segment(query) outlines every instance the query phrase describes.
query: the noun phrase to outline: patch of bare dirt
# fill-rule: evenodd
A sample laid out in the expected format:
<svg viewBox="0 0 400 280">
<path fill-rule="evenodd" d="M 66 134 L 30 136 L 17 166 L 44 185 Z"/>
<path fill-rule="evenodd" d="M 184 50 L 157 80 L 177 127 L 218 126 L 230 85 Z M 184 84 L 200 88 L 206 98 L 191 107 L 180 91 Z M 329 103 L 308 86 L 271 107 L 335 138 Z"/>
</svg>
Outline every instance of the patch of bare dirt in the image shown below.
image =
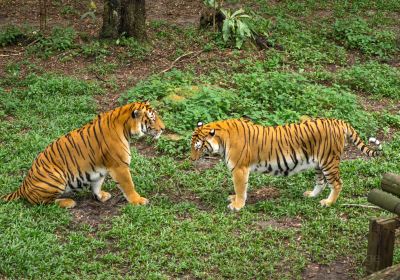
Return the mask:
<svg viewBox="0 0 400 280">
<path fill-rule="evenodd" d="M 302 225 L 302 221 L 300 217 L 291 218 L 287 217 L 289 218 L 277 219 L 273 219 L 266 221 L 258 221 L 254 223 L 255 228 L 259 230 L 264 230 L 268 228 L 271 228 L 276 230 L 283 229 L 300 229 Z"/>
<path fill-rule="evenodd" d="M 350 260 L 343 259 L 345 260 L 339 260 L 332 263 L 328 265 L 322 265 L 314 263 L 309 264 L 306 268 L 302 275 L 302 279 L 325 280 L 347 280 L 356 279 L 354 275 L 354 266 Z"/>
<path fill-rule="evenodd" d="M 206 158 L 201 158 L 198 160 L 193 162 L 193 165 L 196 171 L 201 171 L 212 168 L 221 161 L 221 159 L 217 157 L 204 157 Z"/>
<path fill-rule="evenodd" d="M 260 201 L 268 200 L 273 199 L 280 197 L 280 193 L 279 189 L 272 187 L 263 187 L 265 188 L 261 188 L 248 193 L 247 203 L 252 204 L 256 203 Z"/>
<path fill-rule="evenodd" d="M 173 1 L 169 0 L 161 0 L 157 1 L 146 1 L 147 20 L 151 21 L 154 20 L 172 22 L 179 25 L 198 25 L 200 16 L 200 12 L 203 5 L 202 1 L 197 1 L 177 0 Z"/>
<path fill-rule="evenodd" d="M 368 111 L 378 112 L 387 111 L 393 114 L 400 114 L 400 102 L 397 102 L 389 98 L 383 97 L 379 98 L 381 99 L 376 99 L 372 98 L 366 94 L 364 93 L 360 93 L 360 92 L 356 95 L 358 95 L 358 99 L 365 110 Z"/>
<path fill-rule="evenodd" d="M 175 188 L 173 189 L 164 190 L 162 196 L 166 196 L 169 200 L 175 203 L 188 202 L 193 203 L 200 210 L 208 211 L 212 208 L 202 200 L 201 197 L 194 193 L 189 190 L 182 190 L 178 188 Z M 188 218 L 186 217 L 182 217 L 182 219 Z"/>
<path fill-rule="evenodd" d="M 138 152 L 140 154 L 144 156 L 149 158 L 153 158 L 155 157 L 159 154 L 155 148 L 154 145 L 149 144 L 147 141 L 154 141 L 152 140 L 148 140 L 148 138 L 144 137 L 132 141 L 131 146 L 131 147 L 135 148 Z"/>
<path fill-rule="evenodd" d="M 105 202 L 104 203 L 97 200 L 90 194 L 83 196 L 76 196 L 70 197 L 75 200 L 77 204 L 74 208 L 70 209 L 70 211 L 73 216 L 73 222 L 70 227 L 74 227 L 83 224 L 87 224 L 94 228 L 98 228 L 100 224 L 104 224 L 109 222 L 111 218 L 119 214 L 121 207 L 127 203 L 125 199 L 119 190 L 117 189 L 111 191 L 112 198 Z"/>
</svg>

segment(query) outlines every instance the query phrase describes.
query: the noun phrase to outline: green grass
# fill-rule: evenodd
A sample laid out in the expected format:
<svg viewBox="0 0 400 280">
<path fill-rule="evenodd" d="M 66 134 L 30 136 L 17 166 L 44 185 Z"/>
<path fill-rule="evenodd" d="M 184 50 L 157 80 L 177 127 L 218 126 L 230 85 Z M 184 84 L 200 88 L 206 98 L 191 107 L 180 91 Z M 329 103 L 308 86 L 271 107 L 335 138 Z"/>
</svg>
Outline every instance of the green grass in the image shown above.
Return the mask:
<svg viewBox="0 0 400 280">
<path fill-rule="evenodd" d="M 86 219 L 77 220 L 73 210 L 60 209 L 54 205 L 32 206 L 22 201 L 0 204 L 0 278 L 59 279 L 299 279 L 309 263 L 328 265 L 347 258 L 351 260 L 350 269 L 356 279 L 365 275 L 364 262 L 366 257 L 368 224 L 371 217 L 391 215 L 387 212 L 357 207 L 347 207 L 343 204 L 367 204 L 366 196 L 371 189 L 379 187 L 381 176 L 386 172 L 400 173 L 400 116 L 394 109 L 399 99 L 399 71 L 389 60 L 399 54 L 398 47 L 385 47 L 388 40 L 378 41 L 379 32 L 390 32 L 398 20 L 389 12 L 399 8 L 398 1 L 337 1 L 333 3 L 315 0 L 303 2 L 279 1 L 274 4 L 254 0 L 245 3 L 246 11 L 258 20 L 253 23 L 258 32 L 267 34 L 270 41 L 283 47 L 257 51 L 250 48 L 241 51 L 229 50 L 219 36 L 208 31 L 179 27 L 163 21 L 150 22 L 152 47 L 125 38 L 117 41 L 90 40 L 81 44 L 77 36 L 83 36 L 72 29 L 58 29 L 29 47 L 34 56 L 26 55 L 24 59 L 6 64 L 0 86 L 0 194 L 8 193 L 18 187 L 36 155 L 54 139 L 90 121 L 99 111 L 96 101 L 110 90 L 101 88 L 98 84 L 52 73 L 39 65 L 42 58 L 67 53 L 72 60 L 76 55 L 90 62 L 87 70 L 108 80 L 120 66 L 115 58 L 138 62 L 150 58 L 158 43 L 167 46 L 171 61 L 195 47 L 206 51 L 197 59 L 188 59 L 177 65 L 182 70 L 173 70 L 161 75 L 153 75 L 121 93 L 120 104 L 136 100 L 149 99 L 165 121 L 168 131 L 182 137 L 176 142 L 164 136 L 156 143 L 150 142 L 158 152 L 155 157 L 146 157 L 132 147 L 131 172 L 139 193 L 150 199 L 150 206 L 135 207 L 124 204 L 116 215 L 105 217 L 100 210 L 100 224 L 96 226 L 86 221 L 95 214 L 81 213 Z M 279 189 L 280 197 L 249 203 L 238 214 L 227 210 L 227 196 L 233 193 L 231 177 L 223 162 L 201 171 L 187 159 L 191 132 L 200 119 L 205 122 L 235 117 L 250 116 L 257 124 L 272 125 L 297 121 L 303 115 L 341 118 L 350 122 L 364 138 L 377 134 L 385 136 L 384 155 L 375 159 L 342 161 L 341 171 L 344 187 L 337 204 L 329 208 L 320 207 L 318 201 L 328 195 L 328 189 L 317 199 L 305 199 L 301 193 L 313 186 L 315 174 L 311 171 L 285 178 L 254 174 L 250 175 L 250 193 L 268 187 Z M 392 106 L 379 112 L 366 111 L 359 101 L 358 93 L 371 96 L 375 103 L 382 98 Z M 18 30 L 1 29 L 0 44 L 10 46 L 20 42 Z M 344 31 L 335 37 L 335 23 L 357 18 L 365 20 L 360 26 L 354 23 L 342 26 Z M 349 37 L 349 30 L 355 34 L 370 38 L 362 43 Z M 104 188 L 112 191 L 117 186 L 109 179 Z M 400 262 L 400 249 L 396 248 L 394 262 Z M 73 6 L 69 6 L 63 11 L 70 16 Z M 349 56 L 354 56 L 355 63 L 349 63 Z M 87 192 L 80 195 L 91 199 Z M 326 17 L 319 16 L 323 10 Z"/>
</svg>

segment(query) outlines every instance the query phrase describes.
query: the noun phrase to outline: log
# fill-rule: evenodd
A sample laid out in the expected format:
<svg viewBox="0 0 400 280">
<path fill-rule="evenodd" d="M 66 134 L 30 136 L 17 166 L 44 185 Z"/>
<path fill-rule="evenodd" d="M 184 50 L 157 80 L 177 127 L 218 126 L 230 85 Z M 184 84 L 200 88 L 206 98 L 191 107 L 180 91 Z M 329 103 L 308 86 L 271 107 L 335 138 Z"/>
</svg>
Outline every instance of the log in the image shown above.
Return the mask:
<svg viewBox="0 0 400 280">
<path fill-rule="evenodd" d="M 381 190 L 377 189 L 374 189 L 369 192 L 368 197 L 368 202 L 369 202 L 378 206 L 379 206 L 384 209 L 393 213 L 400 215 L 400 198 L 397 197 L 391 194 Z"/>
<path fill-rule="evenodd" d="M 385 173 L 383 177 L 381 182 L 381 186 L 384 191 L 388 192 L 400 197 L 400 175 L 398 175 L 391 173 Z"/>
<path fill-rule="evenodd" d="M 395 231 L 400 225 L 400 220 L 397 218 L 382 219 L 378 218 L 370 219 L 369 233 L 368 238 L 368 247 L 366 263 L 366 267 L 367 273 L 372 273 L 383 269 L 392 265 L 395 235 Z"/>
<path fill-rule="evenodd" d="M 398 264 L 393 266 L 392 266 L 382 270 L 374 273 L 363 279 L 365 280 L 398 280 L 400 277 L 400 264 Z"/>
</svg>

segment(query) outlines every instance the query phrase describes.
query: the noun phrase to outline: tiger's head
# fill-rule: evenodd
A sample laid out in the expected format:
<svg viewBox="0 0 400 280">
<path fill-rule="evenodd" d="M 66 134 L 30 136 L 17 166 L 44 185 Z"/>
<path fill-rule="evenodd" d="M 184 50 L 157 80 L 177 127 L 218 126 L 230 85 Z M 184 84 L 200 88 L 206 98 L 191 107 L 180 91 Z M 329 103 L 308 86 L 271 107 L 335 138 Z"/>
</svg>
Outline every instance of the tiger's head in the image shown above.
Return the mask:
<svg viewBox="0 0 400 280">
<path fill-rule="evenodd" d="M 130 135 L 135 134 L 139 136 L 146 134 L 150 135 L 154 137 L 154 139 L 158 139 L 162 133 L 165 128 L 165 126 L 162 120 L 156 111 L 151 107 L 149 101 L 139 102 L 133 103 L 133 106 L 129 123 L 130 131 Z"/>
<path fill-rule="evenodd" d="M 202 156 L 208 154 L 220 154 L 221 151 L 219 142 L 216 135 L 216 130 L 217 129 L 213 128 L 213 123 L 204 125 L 200 121 L 197 125 L 197 127 L 193 133 L 191 143 L 191 160 L 196 161 Z"/>
</svg>

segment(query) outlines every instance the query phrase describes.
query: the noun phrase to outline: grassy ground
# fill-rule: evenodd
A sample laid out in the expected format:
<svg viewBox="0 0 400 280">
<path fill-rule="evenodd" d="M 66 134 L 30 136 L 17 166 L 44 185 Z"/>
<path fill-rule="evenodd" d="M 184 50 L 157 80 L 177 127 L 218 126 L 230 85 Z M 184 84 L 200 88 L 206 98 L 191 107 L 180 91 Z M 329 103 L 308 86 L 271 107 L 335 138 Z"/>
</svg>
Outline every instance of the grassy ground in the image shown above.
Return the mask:
<svg viewBox="0 0 400 280">
<path fill-rule="evenodd" d="M 191 25 L 177 25 L 167 20 L 150 20 L 148 30 L 151 43 L 144 45 L 130 39 L 99 41 L 77 26 L 56 28 L 43 39 L 22 26 L 18 28 L 0 27 L 0 45 L 4 54 L 23 53 L 15 56 L 5 56 L 0 74 L 0 194 L 17 189 L 37 153 L 57 137 L 88 122 L 99 112 L 132 100 L 149 99 L 164 118 L 169 132 L 156 143 L 145 140 L 134 140 L 131 171 L 139 192 L 151 200 L 150 206 L 132 207 L 124 202 L 114 183 L 109 179 L 105 186 L 115 197 L 104 205 L 93 201 L 89 193 L 78 194 L 78 208 L 73 210 L 60 209 L 55 206 L 31 206 L 23 202 L 0 204 L 0 278 L 68 279 L 82 278 L 155 279 L 309 279 L 359 279 L 364 275 L 369 217 L 391 214 L 366 208 L 345 206 L 345 204 L 367 204 L 366 197 L 370 189 L 378 186 L 384 172 L 400 172 L 400 107 L 399 30 L 400 6 L 398 1 L 337 1 L 328 5 L 323 1 L 282 1 L 266 5 L 264 1 L 246 1 L 245 7 L 252 16 L 254 27 L 268 34 L 270 42 L 280 47 L 260 51 L 248 46 L 243 50 L 235 50 L 224 44 L 221 37 L 208 30 L 198 30 Z M 190 134 L 199 119 L 207 121 L 248 115 L 257 123 L 272 125 L 295 121 L 304 115 L 342 118 L 350 122 L 364 138 L 374 134 L 384 141 L 384 156 L 368 160 L 349 148 L 341 165 L 344 188 L 337 204 L 329 208 L 320 207 L 317 199 L 304 199 L 302 193 L 313 186 L 313 171 L 286 178 L 251 175 L 249 204 L 237 214 L 227 210 L 226 197 L 233 192 L 231 178 L 224 165 L 216 161 L 193 163 L 187 160 Z M 67 19 L 79 16 L 79 3 L 54 1 L 52 7 Z M 160 74 L 176 58 L 190 51 L 199 52 L 197 56 L 176 63 L 176 69 Z M 400 262 L 400 249 L 395 251 L 395 261 Z M 240 1 L 225 1 L 232 6 L 240 5 Z M 148 12 L 149 18 L 154 18 L 152 7 Z"/>
</svg>

